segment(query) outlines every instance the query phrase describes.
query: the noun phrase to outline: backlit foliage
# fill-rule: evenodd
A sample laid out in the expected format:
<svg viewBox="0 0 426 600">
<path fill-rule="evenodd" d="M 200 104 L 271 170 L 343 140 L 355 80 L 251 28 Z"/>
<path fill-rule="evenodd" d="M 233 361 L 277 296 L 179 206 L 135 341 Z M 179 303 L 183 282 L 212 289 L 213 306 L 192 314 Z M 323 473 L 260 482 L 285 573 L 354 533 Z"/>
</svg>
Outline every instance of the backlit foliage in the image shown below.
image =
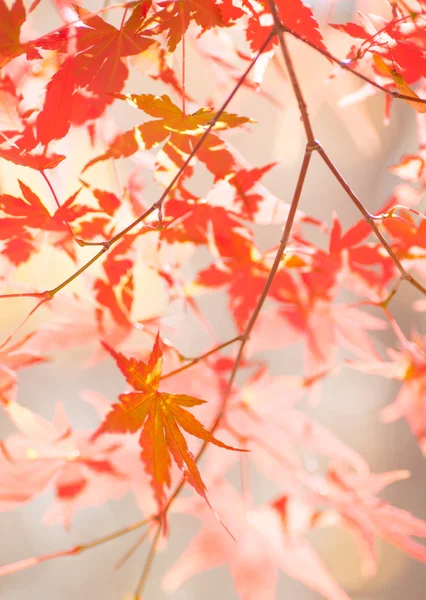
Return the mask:
<svg viewBox="0 0 426 600">
<path fill-rule="evenodd" d="M 418 561 L 426 562 L 426 522 L 379 498 L 383 488 L 410 475 L 406 470 L 375 474 L 361 455 L 302 411 L 302 400 L 320 401 L 324 379 L 343 377 L 345 368 L 400 381 L 398 394 L 379 415 L 386 422 L 405 418 L 422 451 L 426 455 L 426 339 L 420 330 L 405 334 L 392 314 L 392 299 L 405 287 L 417 294 L 413 311 L 426 311 L 426 221 L 420 206 L 426 182 L 426 89 L 426 3 L 422 0 L 384 0 L 384 16 L 359 14 L 355 22 L 319 25 L 311 8 L 301 0 L 143 0 L 100 7 L 97 11 L 63 0 L 48 8 L 62 22 L 54 31 L 37 32 L 37 15 L 46 1 L 0 0 L 0 268 L 2 312 L 12 311 L 0 348 L 0 400 L 4 417 L 17 431 L 0 442 L 0 509 L 14 510 L 50 489 L 54 498 L 45 520 L 72 528 L 74 513 L 133 493 L 142 514 L 140 521 L 81 545 L 1 567 L 3 576 L 54 558 L 74 555 L 145 526 L 151 545 L 133 598 L 140 598 L 160 542 L 171 533 L 169 513 L 188 513 L 200 519 L 200 529 L 162 581 L 171 592 L 196 573 L 226 563 L 242 600 L 273 600 L 279 570 L 331 600 L 345 600 L 350 596 L 334 579 L 310 541 L 311 529 L 338 527 L 349 531 L 359 543 L 365 575 L 375 576 L 378 539 L 387 541 Z M 378 214 L 371 214 L 317 138 L 309 115 L 310 99 L 299 82 L 298 64 L 287 43 L 294 38 L 327 61 L 331 77 L 358 77 L 363 88 L 347 102 L 380 93 L 387 123 L 394 102 L 404 102 L 418 128 L 419 147 L 390 168 L 401 181 Z M 231 144 L 235 132 L 249 140 L 263 122 L 233 112 L 232 100 L 242 87 L 285 109 L 286 98 L 270 98 L 261 81 L 269 69 L 285 80 L 297 100 L 306 146 L 292 199 L 274 196 L 263 183 L 278 163 L 250 164 Z M 99 416 L 96 428 L 75 430 L 59 402 L 50 421 L 38 414 L 31 398 L 18 400 L 20 369 L 66 356 L 68 373 L 82 368 L 69 351 L 90 348 L 89 367 L 103 361 L 122 373 L 129 388 L 117 397 L 104 398 L 96 389 L 84 394 Z M 314 155 L 358 211 L 359 219 L 346 228 L 336 213 L 323 221 L 303 212 L 303 185 Z M 167 319 L 177 307 L 190 313 L 196 328 L 213 336 L 203 355 L 187 359 L 169 339 Z M 224 95 L 221 103 L 190 96 L 186 68 L 190 43 Z M 217 339 L 202 310 L 202 297 L 219 292 L 226 295 L 233 330 L 226 339 Z M 229 474 L 237 462 L 243 471 L 253 465 L 278 490 L 266 503 L 254 506 L 244 477 L 238 486 Z M 300 372 L 272 375 L 264 353 L 302 343 L 304 363 Z M 322 34 L 332 26 L 350 44 L 348 56 L 334 57 Z M 279 225 L 283 235 L 262 252 L 255 240 L 260 226 Z M 23 276 L 42 257 L 48 279 L 31 289 Z M 156 295 L 156 312 L 141 319 L 137 312 L 148 293 Z M 376 333 L 386 330 L 392 342 L 383 356 L 375 346 Z M 33 303 L 21 319 L 10 308 L 22 302 Z M 303 459 L 305 450 L 320 461 L 313 471 Z M 156 200 L 147 202 L 146 182 L 156 186 Z M 203 193 L 195 178 L 199 169 L 205 174 Z M 129 119 L 121 124 L 116 108 Z M 352 356 L 343 362 L 342 348 Z"/>
</svg>

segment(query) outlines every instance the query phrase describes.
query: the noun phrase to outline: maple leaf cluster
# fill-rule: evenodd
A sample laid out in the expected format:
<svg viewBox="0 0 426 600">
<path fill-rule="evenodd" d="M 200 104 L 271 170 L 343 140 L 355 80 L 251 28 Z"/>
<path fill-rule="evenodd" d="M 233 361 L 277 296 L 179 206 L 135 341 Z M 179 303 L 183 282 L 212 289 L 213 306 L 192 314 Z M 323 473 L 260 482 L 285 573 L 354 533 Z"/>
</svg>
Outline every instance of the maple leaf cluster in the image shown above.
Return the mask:
<svg viewBox="0 0 426 600">
<path fill-rule="evenodd" d="M 0 1 L 0 274 L 2 306 L 30 298 L 34 307 L 4 335 L 0 348 L 0 401 L 3 415 L 18 431 L 0 441 L 0 509 L 13 510 L 51 489 L 54 498 L 44 521 L 71 527 L 75 512 L 132 494 L 153 537 L 148 570 L 160 536 L 168 536 L 168 513 L 188 513 L 202 520 L 200 530 L 165 576 L 164 588 L 174 590 L 197 572 L 222 564 L 229 565 L 237 593 L 243 600 L 274 599 L 279 569 L 330 600 L 348 600 L 348 594 L 334 579 L 308 537 L 313 529 L 339 526 L 351 532 L 360 544 L 365 574 L 373 576 L 378 564 L 377 540 L 385 540 L 420 562 L 426 562 L 426 522 L 379 498 L 384 487 L 410 476 L 407 471 L 373 474 L 362 456 L 305 412 L 304 401 L 321 401 L 324 381 L 349 368 L 400 382 L 397 396 L 379 414 L 384 423 L 405 418 L 422 452 L 426 455 L 426 338 L 420 330 L 405 334 L 392 315 L 392 298 L 407 284 L 426 297 L 426 219 L 420 207 L 426 186 L 425 89 L 426 11 L 424 2 L 389 2 L 386 16 L 360 15 L 355 23 L 331 23 L 350 47 L 345 60 L 333 56 L 311 9 L 301 0 L 136 1 L 92 11 L 64 0 L 56 2 L 62 25 L 49 33 L 37 32 L 37 16 L 44 2 Z M 401 181 L 376 215 L 369 213 L 314 136 L 296 67 L 285 41 L 292 36 L 329 60 L 333 79 L 350 70 L 365 86 L 343 101 L 347 104 L 377 93 L 384 94 L 384 120 L 390 120 L 391 101 L 401 100 L 417 119 L 419 147 L 388 168 Z M 253 134 L 263 125 L 250 116 L 235 114 L 229 105 L 242 86 L 279 105 L 261 86 L 268 68 L 285 77 L 295 93 L 308 144 L 291 204 L 269 191 L 267 181 L 277 162 L 252 165 L 232 143 L 233 136 Z M 76 430 L 59 402 L 50 421 L 18 396 L 21 368 L 88 352 L 85 368 L 104 360 L 124 376 L 128 389 L 115 398 L 104 398 L 96 389 L 81 394 L 98 412 L 97 427 Z M 310 159 L 317 152 L 361 214 L 347 229 L 335 212 L 323 221 L 305 213 L 298 205 Z M 168 337 L 170 317 L 182 309 L 211 340 L 203 355 L 188 359 Z M 235 463 L 251 466 L 273 483 L 276 493 L 261 505 L 254 505 L 245 480 L 238 487 L 229 476 Z M 192 98 L 185 63 L 189 48 L 203 63 L 223 97 Z M 232 332 L 227 339 L 218 339 L 204 312 L 203 296 L 220 297 L 226 298 Z M 265 354 L 288 347 L 303 349 L 300 370 L 274 376 Z M 115 535 L 53 555 L 37 557 L 0 568 L 1 575 L 59 556 L 73 555 L 110 539 Z M 46 268 L 48 280 L 31 289 L 21 276 L 41 261 L 57 260 L 61 268 Z M 256 242 L 258 232 L 278 229 L 284 232 L 262 250 Z M 382 357 L 377 344 L 384 329 L 394 341 Z M 140 308 L 154 288 L 155 307 L 141 316 Z M 415 314 L 426 311 L 426 299 L 421 296 L 412 304 Z M 320 467 L 310 469 L 303 458 L 307 452 Z M 125 126 L 116 117 L 116 109 L 129 117 Z M 200 170 L 205 176 L 202 192 L 196 175 Z M 177 497 L 185 485 L 195 494 Z M 156 201 L 149 203 L 150 188 L 155 187 Z"/>
</svg>

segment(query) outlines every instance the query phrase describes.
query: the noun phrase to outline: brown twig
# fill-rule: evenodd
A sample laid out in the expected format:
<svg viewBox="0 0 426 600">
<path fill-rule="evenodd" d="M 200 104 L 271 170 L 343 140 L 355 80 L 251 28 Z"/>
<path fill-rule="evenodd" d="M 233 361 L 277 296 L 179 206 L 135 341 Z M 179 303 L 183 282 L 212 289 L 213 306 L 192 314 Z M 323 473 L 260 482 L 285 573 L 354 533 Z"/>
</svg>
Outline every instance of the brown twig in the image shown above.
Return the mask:
<svg viewBox="0 0 426 600">
<path fill-rule="evenodd" d="M 124 564 L 134 553 L 143 543 L 149 534 L 149 527 L 147 530 L 143 532 L 124 554 L 117 562 L 115 566 L 116 569 L 120 569 Z"/>
<path fill-rule="evenodd" d="M 149 523 L 153 519 L 149 518 L 147 519 L 139 520 L 132 524 L 108 534 L 95 539 L 85 544 L 79 545 L 60 551 L 30 558 L 0 567 L 0 577 L 9 574 L 28 568 L 55 558 L 78 555 L 85 551 L 93 548 L 122 536 L 138 529 Z"/>
<path fill-rule="evenodd" d="M 162 528 L 161 523 L 160 523 L 153 539 L 151 545 L 142 573 L 141 577 L 135 592 L 135 600 L 142 600 L 142 592 L 150 571 L 156 551 L 157 545 L 159 541 Z"/>
<path fill-rule="evenodd" d="M 405 95 L 393 90 L 387 89 L 386 87 L 379 84 L 367 76 L 353 69 L 350 61 L 342 61 L 325 49 L 317 46 L 317 45 L 288 28 L 281 26 L 281 30 L 290 34 L 294 37 L 310 47 L 331 61 L 335 63 L 345 70 L 351 73 L 377 89 L 394 98 L 422 104 L 426 103 L 426 99 Z"/>
<path fill-rule="evenodd" d="M 186 358 L 182 357 L 182 360 L 186 360 L 190 362 L 187 364 L 172 371 L 161 376 L 161 380 L 168 378 L 181 372 L 191 367 L 195 364 L 211 355 L 224 348 L 236 342 L 237 341 L 241 340 L 241 336 L 237 336 L 215 347 L 211 350 L 195 358 Z"/>
<path fill-rule="evenodd" d="M 400 271 L 402 279 L 408 282 L 419 291 L 426 296 L 426 288 L 421 284 L 409 273 L 405 269 L 387 241 L 375 223 L 376 217 L 370 214 L 356 195 L 327 154 L 321 146 L 317 148 L 317 150 L 323 160 L 341 186 L 363 216 L 366 221 L 369 225 L 376 236 L 378 238 L 398 270 Z"/>
<path fill-rule="evenodd" d="M 281 49 L 288 72 L 293 89 L 295 92 L 297 89 L 296 97 L 298 104 L 301 117 L 305 131 L 308 145 L 311 146 L 316 146 L 315 139 L 306 104 L 303 93 L 299 84 L 295 69 L 285 40 L 282 26 L 278 14 L 277 8 L 274 1 L 268 1 L 278 33 L 278 37 Z"/>
</svg>

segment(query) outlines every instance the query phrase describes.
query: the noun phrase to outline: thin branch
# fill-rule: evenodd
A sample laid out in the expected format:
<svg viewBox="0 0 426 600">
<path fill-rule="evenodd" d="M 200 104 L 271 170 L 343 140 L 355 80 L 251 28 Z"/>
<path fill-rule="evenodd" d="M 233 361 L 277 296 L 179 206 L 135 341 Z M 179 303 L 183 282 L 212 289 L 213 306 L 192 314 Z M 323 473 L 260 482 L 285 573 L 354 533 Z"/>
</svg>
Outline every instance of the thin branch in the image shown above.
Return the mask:
<svg viewBox="0 0 426 600">
<path fill-rule="evenodd" d="M 39 171 L 42 176 L 47 184 L 53 197 L 58 209 L 62 208 L 61 207 L 58 198 L 54 189 L 49 179 L 43 170 Z M 73 233 L 70 228 L 68 222 L 64 221 L 64 222 L 68 227 L 70 230 L 71 235 L 73 235 Z"/>
<path fill-rule="evenodd" d="M 418 17 L 425 17 L 424 13 L 420 12 L 413 16 L 412 12 L 408 13 L 410 14 L 403 15 L 399 18 L 396 18 L 393 14 L 393 19 L 380 29 L 368 38 L 362 41 L 358 50 L 357 54 L 359 58 L 363 58 L 365 54 L 376 42 L 376 38 L 388 30 L 396 25 L 408 20 L 412 20 L 413 24 L 417 26 L 416 22 L 415 22 Z M 369 44 L 367 48 L 363 48 L 363 47 Z M 381 42 L 377 42 L 379 46 Z M 360 51 L 362 47 L 362 52 Z"/>
<path fill-rule="evenodd" d="M 135 600 L 142 600 L 142 592 L 144 587 L 152 565 L 155 556 L 157 545 L 159 541 L 162 527 L 161 523 L 160 523 L 153 539 L 151 545 L 147 559 L 144 566 L 140 580 L 135 592 Z"/>
<path fill-rule="evenodd" d="M 397 204 L 392 207 L 388 213 L 383 213 L 376 215 L 372 215 L 373 220 L 383 221 L 389 218 L 394 218 L 392 219 L 399 218 L 394 214 L 400 210 L 404 210 L 413 214 L 419 217 L 424 220 L 426 220 L 426 215 L 413 208 L 402 205 Z M 405 219 L 399 217 L 402 222 L 411 224 Z"/>
<path fill-rule="evenodd" d="M 172 371 L 161 376 L 161 380 L 165 379 L 183 371 L 189 368 L 195 364 L 213 354 L 237 341 L 241 340 L 241 336 L 237 336 L 215 347 L 209 351 L 195 358 L 186 358 L 182 357 L 182 360 L 186 360 L 190 361 L 189 363 Z"/>
<path fill-rule="evenodd" d="M 117 569 L 121 568 L 124 564 L 134 553 L 143 543 L 149 534 L 149 529 L 145 530 L 140 537 L 136 540 L 119 560 L 114 567 Z"/>
<path fill-rule="evenodd" d="M 148 524 L 153 519 L 149 518 L 141 520 L 108 534 L 95 539 L 85 544 L 75 546 L 61 551 L 33 557 L 0 567 L 0 577 L 9 574 L 29 568 L 52 559 L 68 556 L 72 556 L 80 554 L 85 551 L 93 548 L 127 534 L 140 528 Z"/>
<path fill-rule="evenodd" d="M 419 283 L 403 266 L 395 254 L 388 242 L 375 223 L 375 217 L 369 213 L 357 196 L 343 177 L 337 168 L 331 160 L 323 148 L 319 147 L 317 150 L 323 160 L 343 189 L 361 213 L 366 221 L 369 225 L 376 236 L 380 241 L 391 259 L 401 274 L 401 278 L 409 283 L 424 295 L 426 295 L 426 287 Z"/>
<path fill-rule="evenodd" d="M 86 242 L 77 238 L 74 233 L 68 221 L 64 219 L 62 221 L 68 230 L 70 234 L 74 240 L 79 246 L 94 245 L 103 245 L 105 242 Z M 40 173 L 46 182 L 53 197 L 56 205 L 59 210 L 61 206 L 57 195 L 50 180 L 46 174 L 44 170 L 39 170 Z"/>
<path fill-rule="evenodd" d="M 318 152 L 334 176 L 354 203 L 365 219 L 377 237 L 400 272 L 403 279 L 407 281 L 426 296 L 426 287 L 417 282 L 411 274 L 407 272 L 393 251 L 391 247 L 379 229 L 374 221 L 374 217 L 369 213 L 345 180 L 320 144 L 315 139 L 306 104 L 301 87 L 296 76 L 290 55 L 286 45 L 283 32 L 287 32 L 297 38 L 306 43 L 328 58 L 333 60 L 345 68 L 367 80 L 380 89 L 396 97 L 404 99 L 409 99 L 409 97 L 391 92 L 385 88 L 376 84 L 350 69 L 347 64 L 342 63 L 328 52 L 312 44 L 294 32 L 282 26 L 274 0 L 268 0 L 277 30 L 279 30 L 279 38 L 282 51 L 290 77 L 293 89 L 297 99 L 308 142 L 308 148 L 312 143 L 312 149 Z"/>
<path fill-rule="evenodd" d="M 27 297 L 42 298 L 46 296 L 46 292 L 24 292 L 22 293 L 0 294 L 0 299 L 11 298 L 22 298 Z M 51 299 L 49 296 L 47 299 Z"/>
<path fill-rule="evenodd" d="M 426 99 L 405 95 L 396 91 L 390 90 L 371 79 L 367 76 L 355 70 L 351 66 L 351 61 L 342 61 L 325 49 L 319 47 L 307 39 L 301 36 L 292 30 L 283 26 L 281 26 L 282 31 L 287 32 L 297 39 L 301 41 L 331 61 L 335 63 L 345 70 L 351 73 L 377 89 L 394 98 L 412 102 L 416 102 L 422 104 L 426 104 Z"/>
<path fill-rule="evenodd" d="M 399 288 L 399 287 L 403 280 L 402 275 L 396 282 L 393 287 L 390 293 L 389 294 L 382 302 L 378 303 L 379 306 L 384 309 L 387 309 L 388 305 L 392 299 L 396 294 Z"/>
<path fill-rule="evenodd" d="M 304 98 L 289 51 L 285 40 L 281 22 L 279 18 L 278 11 L 274 1 L 273 0 L 269 0 L 269 4 L 270 8 L 278 34 L 278 38 L 284 59 L 290 78 L 293 90 L 297 90 L 296 97 L 299 107 L 300 113 L 307 139 L 308 145 L 315 145 L 315 139 L 308 112 L 307 105 Z"/>
<path fill-rule="evenodd" d="M 26 323 L 35 312 L 46 302 L 51 301 L 51 297 L 45 296 L 36 304 L 22 321 L 18 325 L 12 332 L 2 343 L 0 346 L 1 351 L 12 339 L 16 334 Z"/>
</svg>

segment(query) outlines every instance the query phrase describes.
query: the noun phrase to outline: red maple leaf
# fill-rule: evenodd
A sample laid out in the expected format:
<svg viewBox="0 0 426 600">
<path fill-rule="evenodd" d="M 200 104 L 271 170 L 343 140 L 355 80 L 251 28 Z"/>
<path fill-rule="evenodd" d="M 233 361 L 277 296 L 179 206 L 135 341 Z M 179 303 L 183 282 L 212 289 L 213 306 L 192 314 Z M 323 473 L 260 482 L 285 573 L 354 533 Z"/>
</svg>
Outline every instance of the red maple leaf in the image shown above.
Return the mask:
<svg viewBox="0 0 426 600">
<path fill-rule="evenodd" d="M 246 324 L 255 307 L 268 275 L 268 268 L 260 253 L 251 240 L 236 233 L 231 236 L 225 231 L 216 234 L 215 241 L 219 255 L 219 261 L 200 271 L 196 280 L 194 289 L 198 286 L 209 288 L 217 288 L 227 285 L 228 291 L 230 308 L 240 331 L 243 331 Z"/>
<path fill-rule="evenodd" d="M 195 1 L 191 0 L 185 2 L 177 1 L 166 1 L 157 3 L 162 9 L 155 14 L 159 24 L 154 33 L 166 32 L 168 40 L 168 50 L 173 53 L 188 28 L 190 23 L 193 22 L 200 26 L 203 32 L 214 27 L 231 27 L 237 19 L 245 14 L 243 10 L 233 5 L 232 0 L 226 0 L 220 4 L 215 0 L 199 0 Z"/>
<path fill-rule="evenodd" d="M 426 63 L 424 51 L 424 29 L 416 25 L 412 27 L 407 25 L 412 18 L 414 23 L 417 16 L 416 12 L 404 14 L 401 11 L 401 16 L 387 21 L 379 20 L 378 25 L 374 15 L 367 17 L 360 14 L 361 24 L 348 23 L 344 24 L 332 24 L 331 26 L 358 40 L 363 40 L 358 46 L 353 45 L 348 54 L 348 58 L 353 66 L 368 53 L 372 59 L 372 63 L 377 83 L 389 89 L 396 87 L 399 93 L 405 96 L 404 100 L 415 110 L 422 113 L 426 111 L 425 102 L 418 102 L 419 98 L 410 86 L 422 79 Z M 389 115 L 391 97 L 387 95 L 386 119 Z"/>
<path fill-rule="evenodd" d="M 19 81 L 15 82 L 9 75 L 0 76 L 0 89 L 2 109 L 2 117 L 6 117 L 5 121 L 7 125 L 0 133 L 0 157 L 21 166 L 25 166 L 38 170 L 50 169 L 56 167 L 65 157 L 64 155 L 43 153 L 41 154 L 39 149 L 34 151 L 37 146 L 37 141 L 34 135 L 31 119 L 34 111 L 26 107 L 24 96 L 19 89 Z"/>
<path fill-rule="evenodd" d="M 385 219 L 383 225 L 387 232 L 392 238 L 392 248 L 399 259 L 403 259 L 415 261 L 424 258 L 426 254 L 426 221 L 424 215 L 417 225 L 413 217 L 408 210 L 399 210 L 390 218 Z"/>
<path fill-rule="evenodd" d="M 304 4 L 302 0 L 278 0 L 276 4 L 279 16 L 284 27 L 300 36 L 320 48 L 326 50 L 317 22 L 314 17 L 310 8 Z M 254 14 L 250 17 L 246 33 L 246 37 L 249 43 L 254 52 L 258 52 L 272 30 L 272 18 L 267 0 L 263 0 L 262 4 L 264 8 L 259 12 Z M 271 42 L 265 50 L 270 50 L 273 42 Z M 279 43 L 275 37 L 274 43 Z"/>
<path fill-rule="evenodd" d="M 96 211 L 86 206 L 74 204 L 79 192 L 74 193 L 52 216 L 38 196 L 27 186 L 23 182 L 19 181 L 22 194 L 21 198 L 6 194 L 0 195 L 0 209 L 5 215 L 0 221 L 0 239 L 5 241 L 5 246 L 2 252 L 12 262 L 17 265 L 27 261 L 38 248 L 38 244 L 32 230 L 42 230 L 58 234 L 58 238 L 54 240 L 54 245 L 62 248 L 69 253 L 71 257 L 75 258 L 74 240 L 67 224 Z"/>
<path fill-rule="evenodd" d="M 377 565 L 377 538 L 381 538 L 392 544 L 417 560 L 426 563 L 426 550 L 423 544 L 419 543 L 416 538 L 426 538 L 426 522 L 415 517 L 407 511 L 396 507 L 377 497 L 383 488 L 395 482 L 409 478 L 409 471 L 397 471 L 377 474 L 366 471 L 362 473 L 353 471 L 346 466 L 336 461 L 329 468 L 324 491 L 317 489 L 318 505 L 328 504 L 339 514 L 343 525 L 353 531 L 359 540 L 363 553 L 363 569 L 365 574 L 370 576 L 376 573 Z M 317 487 L 317 482 L 313 481 L 313 488 Z"/>
<path fill-rule="evenodd" d="M 268 171 L 276 165 L 274 161 L 260 168 L 244 169 L 240 169 L 228 180 L 231 185 L 235 187 L 236 195 L 234 202 L 238 205 L 242 216 L 247 219 L 252 220 L 257 211 L 259 206 L 263 200 L 263 196 L 252 189 Z"/>
<path fill-rule="evenodd" d="M 144 52 L 154 41 L 140 33 L 149 4 L 141 2 L 123 26 L 118 30 L 98 16 L 81 7 L 73 5 L 82 22 L 38 39 L 31 43 L 38 48 L 53 50 L 66 54 L 69 47 L 69 39 L 72 35 L 77 53 L 66 58 L 47 86 L 46 96 L 43 107 L 37 117 L 37 138 L 40 143 L 45 144 L 54 139 L 60 139 L 66 135 L 71 124 L 78 125 L 99 117 L 114 99 L 112 95 L 122 89 L 128 76 L 128 69 L 123 58 Z"/>
<path fill-rule="evenodd" d="M 53 154 L 43 154 L 33 153 L 14 147 L 0 147 L 0 157 L 13 163 L 19 165 L 24 166 L 38 170 L 42 170 L 54 168 L 65 159 L 65 155 Z"/>
<path fill-rule="evenodd" d="M 199 198 L 181 186 L 174 191 L 173 196 L 168 199 L 165 205 L 165 215 L 163 219 L 164 230 L 160 234 L 161 238 L 169 242 L 191 242 L 195 244 L 208 244 L 211 238 L 228 236 L 232 237 L 237 232 L 247 232 L 236 215 L 221 206 L 212 206 L 203 198 Z"/>
<path fill-rule="evenodd" d="M 27 52 L 28 58 L 39 58 L 40 56 L 36 50 L 25 44 L 20 44 L 20 33 L 21 27 L 24 23 L 26 18 L 26 12 L 24 4 L 21 0 L 15 0 L 10 9 L 4 0 L 0 0 L 0 68 L 7 64 L 11 60 L 22 53 Z"/>
</svg>

